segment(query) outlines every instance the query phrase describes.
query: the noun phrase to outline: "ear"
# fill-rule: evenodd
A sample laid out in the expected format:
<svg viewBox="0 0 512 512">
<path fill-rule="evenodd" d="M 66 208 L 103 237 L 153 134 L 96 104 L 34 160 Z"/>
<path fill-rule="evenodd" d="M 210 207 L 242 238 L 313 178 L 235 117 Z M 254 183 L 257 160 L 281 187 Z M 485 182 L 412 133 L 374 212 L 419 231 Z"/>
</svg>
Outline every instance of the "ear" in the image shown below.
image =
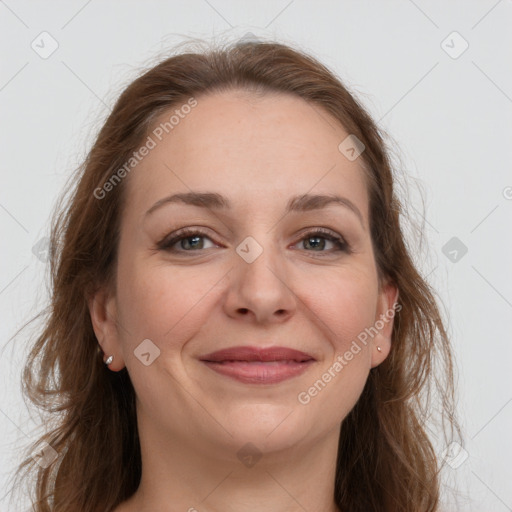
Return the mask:
<svg viewBox="0 0 512 512">
<path fill-rule="evenodd" d="M 375 321 L 374 326 L 378 333 L 373 338 L 371 358 L 371 368 L 375 367 L 382 363 L 390 353 L 391 347 L 391 341 L 395 314 L 401 309 L 401 305 L 397 303 L 399 293 L 398 289 L 394 283 L 389 281 L 381 286 L 379 293 Z M 380 346 L 380 351 L 376 348 Z"/>
<path fill-rule="evenodd" d="M 104 353 L 104 361 L 111 355 L 114 357 L 113 362 L 107 367 L 113 371 L 119 371 L 125 366 L 118 334 L 116 299 L 114 295 L 107 291 L 106 287 L 102 287 L 93 293 L 88 299 L 88 306 L 92 324 L 96 337 L 101 348 Z"/>
</svg>

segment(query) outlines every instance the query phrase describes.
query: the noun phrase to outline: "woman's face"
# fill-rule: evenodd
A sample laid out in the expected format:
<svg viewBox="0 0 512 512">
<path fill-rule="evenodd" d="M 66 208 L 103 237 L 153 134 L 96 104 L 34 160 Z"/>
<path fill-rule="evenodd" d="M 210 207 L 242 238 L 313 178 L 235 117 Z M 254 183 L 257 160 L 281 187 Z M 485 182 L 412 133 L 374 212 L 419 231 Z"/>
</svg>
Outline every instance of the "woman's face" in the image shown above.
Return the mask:
<svg viewBox="0 0 512 512">
<path fill-rule="evenodd" d="M 96 332 L 106 354 L 115 354 L 110 370 L 127 368 L 136 391 L 139 420 L 152 429 L 210 451 L 230 449 L 233 454 L 250 441 L 262 452 L 315 441 L 337 429 L 360 396 L 371 368 L 381 363 L 389 353 L 392 322 L 389 318 L 376 336 L 367 333 L 394 304 L 397 290 L 390 285 L 379 289 L 369 227 L 368 197 L 360 159 L 347 158 L 338 147 L 349 135 L 329 114 L 294 96 L 272 94 L 259 98 L 246 92 L 234 91 L 200 96 L 192 109 L 175 107 L 158 118 L 149 134 L 155 144 L 127 176 L 126 205 L 122 217 L 115 292 L 104 303 L 108 314 L 104 321 L 91 309 Z M 299 363 L 281 351 L 282 362 L 221 362 L 248 357 L 239 353 L 212 363 L 204 360 L 211 352 L 234 347 L 284 347 L 306 353 L 311 361 Z M 159 124 L 167 122 L 177 108 L 180 113 L 166 133 Z M 186 227 L 190 232 L 180 241 L 170 240 Z M 207 194 L 204 204 L 186 195 Z M 314 196 L 341 197 L 339 203 Z M 176 194 L 183 194 L 184 200 L 164 200 Z"/>
</svg>

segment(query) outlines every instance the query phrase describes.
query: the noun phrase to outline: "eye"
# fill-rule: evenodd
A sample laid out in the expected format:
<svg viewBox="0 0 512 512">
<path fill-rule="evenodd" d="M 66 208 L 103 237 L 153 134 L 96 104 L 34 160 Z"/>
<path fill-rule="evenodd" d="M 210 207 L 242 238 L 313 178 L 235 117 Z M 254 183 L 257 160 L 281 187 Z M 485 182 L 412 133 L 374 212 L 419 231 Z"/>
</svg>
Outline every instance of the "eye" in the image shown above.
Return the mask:
<svg viewBox="0 0 512 512">
<path fill-rule="evenodd" d="M 212 240 L 204 231 L 196 228 L 185 228 L 158 242 L 157 249 L 175 253 L 184 252 L 194 252 L 213 247 L 217 245 Z M 330 253 L 342 251 L 347 253 L 351 252 L 349 244 L 339 235 L 332 231 L 324 228 L 316 228 L 303 235 L 299 242 L 302 243 L 302 248 L 308 252 L 323 253 Z M 204 239 L 213 243 L 210 247 L 205 247 Z M 333 245 L 333 248 L 325 250 L 329 243 Z"/>
<path fill-rule="evenodd" d="M 211 240 L 205 232 L 197 229 L 185 228 L 173 234 L 170 238 L 166 238 L 157 244 L 158 249 L 170 252 L 195 252 L 193 251 L 204 249 L 210 247 L 204 247 L 204 242 L 201 242 L 201 239 L 207 239 Z M 178 248 L 174 248 L 175 244 L 180 246 Z"/>
<path fill-rule="evenodd" d="M 333 252 L 342 251 L 350 253 L 350 248 L 347 242 L 342 237 L 331 231 L 323 228 L 316 228 L 315 230 L 307 232 L 301 239 L 303 248 L 309 252 L 331 253 Z M 330 243 L 334 246 L 334 249 L 328 250 L 324 250 L 327 244 Z M 307 249 L 312 247 L 312 251 Z"/>
</svg>

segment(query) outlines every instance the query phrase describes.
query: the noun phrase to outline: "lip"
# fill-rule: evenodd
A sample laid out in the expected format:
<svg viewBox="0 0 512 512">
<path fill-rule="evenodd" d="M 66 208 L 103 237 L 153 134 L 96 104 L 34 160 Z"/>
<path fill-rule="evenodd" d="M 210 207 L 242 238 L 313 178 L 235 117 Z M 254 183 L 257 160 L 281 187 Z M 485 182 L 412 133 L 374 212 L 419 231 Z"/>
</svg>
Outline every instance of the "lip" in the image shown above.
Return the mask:
<svg viewBox="0 0 512 512">
<path fill-rule="evenodd" d="M 216 372 L 245 383 L 256 384 L 275 384 L 299 375 L 305 372 L 316 360 L 313 356 L 304 352 L 284 347 L 273 347 L 265 348 L 246 346 L 239 346 L 213 352 L 199 358 L 203 363 Z"/>
</svg>

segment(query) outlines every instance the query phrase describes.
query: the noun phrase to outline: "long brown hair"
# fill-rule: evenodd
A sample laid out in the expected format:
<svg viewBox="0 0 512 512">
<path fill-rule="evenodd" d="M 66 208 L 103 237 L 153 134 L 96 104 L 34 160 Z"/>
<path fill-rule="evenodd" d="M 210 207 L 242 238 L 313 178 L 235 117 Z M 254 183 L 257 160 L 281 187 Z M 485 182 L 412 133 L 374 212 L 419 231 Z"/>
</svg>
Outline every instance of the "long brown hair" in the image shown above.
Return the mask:
<svg viewBox="0 0 512 512">
<path fill-rule="evenodd" d="M 440 499 L 440 458 L 426 432 L 426 424 L 433 412 L 439 412 L 444 433 L 446 424 L 461 436 L 454 414 L 454 372 L 450 344 L 433 290 L 415 267 L 406 244 L 402 222 L 404 207 L 397 196 L 390 156 L 382 131 L 334 73 L 303 51 L 274 42 L 246 42 L 193 51 L 183 51 L 162 61 L 131 83 L 119 97 L 81 168 L 54 212 L 50 242 L 51 303 L 45 318 L 45 326 L 33 344 L 23 375 L 24 394 L 49 417 L 47 432 L 28 449 L 27 455 L 46 441 L 59 455 L 48 467 L 42 467 L 28 455 L 16 473 L 34 474 L 35 512 L 101 512 L 110 511 L 136 491 L 141 475 L 141 457 L 136 418 L 135 394 L 126 368 L 116 373 L 105 367 L 91 323 L 87 300 L 99 285 L 114 285 L 120 224 L 127 180 L 121 180 L 100 199 L 95 194 L 129 159 L 148 135 L 152 120 L 162 112 L 195 97 L 221 90 L 244 89 L 259 93 L 276 91 L 298 96 L 322 112 L 328 113 L 365 145 L 361 161 L 369 192 L 371 235 L 380 279 L 388 278 L 398 286 L 401 309 L 394 318 L 391 353 L 381 365 L 372 369 L 360 399 L 342 423 L 335 479 L 335 501 L 341 510 L 359 511 L 422 512 L 438 510 Z"/>
</svg>

